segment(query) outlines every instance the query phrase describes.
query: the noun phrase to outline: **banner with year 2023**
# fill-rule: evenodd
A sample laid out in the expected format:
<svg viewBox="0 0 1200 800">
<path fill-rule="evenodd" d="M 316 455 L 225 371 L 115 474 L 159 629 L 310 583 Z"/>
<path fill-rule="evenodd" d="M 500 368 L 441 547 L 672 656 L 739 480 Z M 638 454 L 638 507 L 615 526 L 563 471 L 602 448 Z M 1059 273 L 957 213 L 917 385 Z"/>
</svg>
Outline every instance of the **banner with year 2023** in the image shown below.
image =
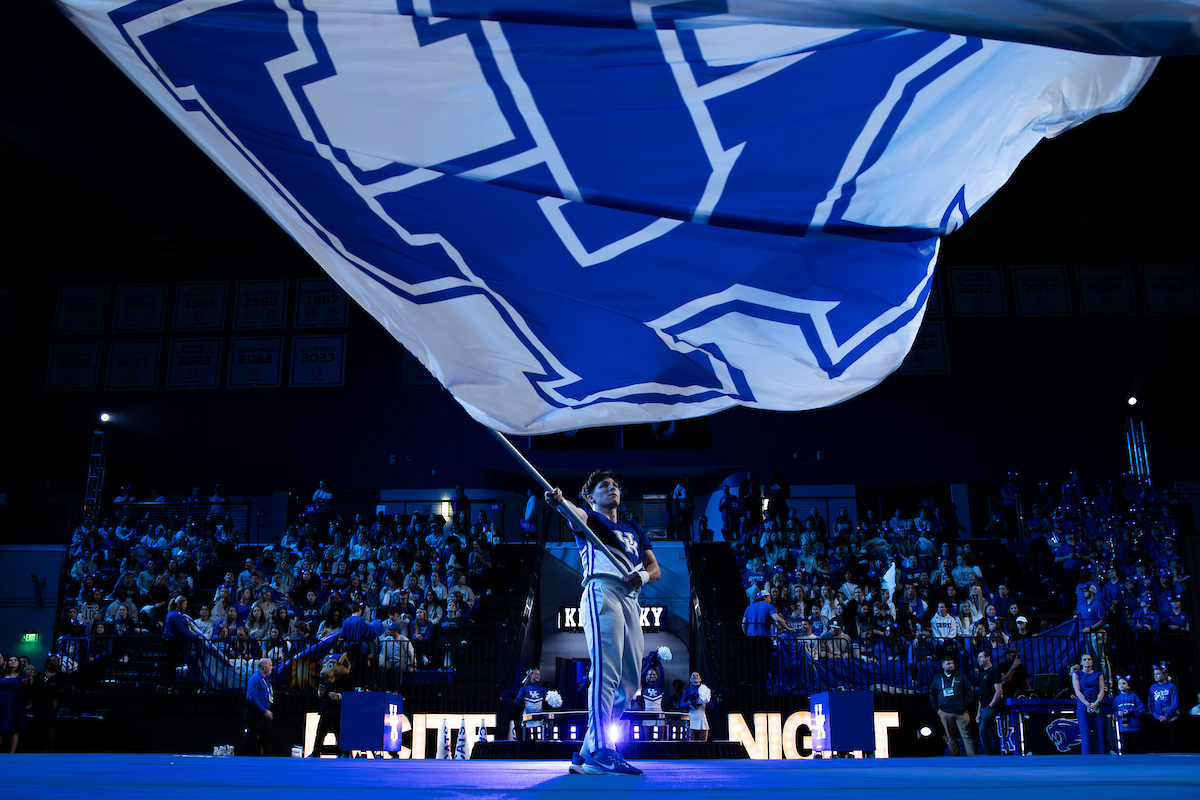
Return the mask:
<svg viewBox="0 0 1200 800">
<path fill-rule="evenodd" d="M 289 387 L 336 387 L 344 385 L 345 371 L 345 334 L 336 336 L 296 336 L 293 340 L 291 376 L 289 383 Z"/>
</svg>

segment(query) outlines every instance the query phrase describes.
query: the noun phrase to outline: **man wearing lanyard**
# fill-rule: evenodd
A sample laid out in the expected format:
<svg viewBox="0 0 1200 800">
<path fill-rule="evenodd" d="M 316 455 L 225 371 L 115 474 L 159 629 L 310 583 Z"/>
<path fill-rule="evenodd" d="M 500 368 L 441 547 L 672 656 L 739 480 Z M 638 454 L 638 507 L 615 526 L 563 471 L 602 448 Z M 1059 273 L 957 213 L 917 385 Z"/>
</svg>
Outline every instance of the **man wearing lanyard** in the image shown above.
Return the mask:
<svg viewBox="0 0 1200 800">
<path fill-rule="evenodd" d="M 951 756 L 959 755 L 958 738 L 960 734 L 968 756 L 975 756 L 974 742 L 969 732 L 970 715 L 968 710 L 974 698 L 974 692 L 970 683 L 956 668 L 956 661 L 953 655 L 946 655 L 942 660 L 942 673 L 935 677 L 930 688 L 930 701 L 941 722 Z"/>
<path fill-rule="evenodd" d="M 271 658 L 263 658 L 258 663 L 258 668 L 248 681 L 246 699 L 245 718 L 245 736 L 243 746 L 243 755 L 271 755 L 273 750 L 271 730 L 272 713 L 270 709 L 273 700 L 271 687 L 268 678 L 274 668 Z"/>
</svg>

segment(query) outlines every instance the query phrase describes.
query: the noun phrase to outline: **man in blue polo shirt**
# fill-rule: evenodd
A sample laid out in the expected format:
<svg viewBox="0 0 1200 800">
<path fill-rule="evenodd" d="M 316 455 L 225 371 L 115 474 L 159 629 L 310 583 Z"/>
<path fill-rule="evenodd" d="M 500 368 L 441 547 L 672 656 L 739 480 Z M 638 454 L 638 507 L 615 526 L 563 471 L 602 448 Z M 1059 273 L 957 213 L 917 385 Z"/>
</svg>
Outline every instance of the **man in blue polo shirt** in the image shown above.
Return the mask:
<svg viewBox="0 0 1200 800">
<path fill-rule="evenodd" d="M 769 600 L 770 596 L 769 590 L 761 590 L 758 595 L 758 599 L 748 607 L 744 613 L 742 624 L 743 631 L 748 638 L 749 652 L 751 660 L 749 673 L 753 678 L 757 690 L 763 693 L 767 692 L 767 675 L 772 643 L 772 622 L 782 630 L 794 632 L 794 628 L 781 616 Z"/>
<path fill-rule="evenodd" d="M 758 593 L 758 599 L 747 608 L 743 615 L 742 627 L 744 634 L 751 637 L 768 637 L 772 635 L 772 623 L 777 624 L 782 629 L 793 632 L 794 630 L 778 612 L 769 601 L 770 591 L 764 589 Z"/>
</svg>

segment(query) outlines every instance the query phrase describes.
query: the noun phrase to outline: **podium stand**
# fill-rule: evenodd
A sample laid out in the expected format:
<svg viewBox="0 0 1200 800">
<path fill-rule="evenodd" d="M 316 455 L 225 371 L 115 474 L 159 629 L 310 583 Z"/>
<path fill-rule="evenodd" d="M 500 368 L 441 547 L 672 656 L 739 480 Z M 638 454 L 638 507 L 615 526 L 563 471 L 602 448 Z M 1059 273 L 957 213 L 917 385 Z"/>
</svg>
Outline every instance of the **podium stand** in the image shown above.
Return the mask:
<svg viewBox="0 0 1200 800">
<path fill-rule="evenodd" d="M 867 752 L 876 750 L 874 720 L 873 697 L 871 692 L 863 691 L 851 692 L 838 691 L 813 694 L 810 698 L 810 729 L 813 752 L 839 752 L 860 751 Z"/>
<path fill-rule="evenodd" d="M 339 736 L 339 748 L 344 751 L 358 750 L 367 751 L 401 751 L 403 701 L 400 695 L 388 692 L 347 692 L 342 694 L 341 725 Z"/>
</svg>

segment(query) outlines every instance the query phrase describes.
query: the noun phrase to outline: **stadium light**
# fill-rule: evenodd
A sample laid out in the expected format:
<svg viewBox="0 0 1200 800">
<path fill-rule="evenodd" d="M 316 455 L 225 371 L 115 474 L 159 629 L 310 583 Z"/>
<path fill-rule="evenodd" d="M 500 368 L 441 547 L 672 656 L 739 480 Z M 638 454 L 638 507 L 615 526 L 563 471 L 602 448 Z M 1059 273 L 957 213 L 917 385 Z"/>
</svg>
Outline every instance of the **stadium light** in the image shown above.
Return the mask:
<svg viewBox="0 0 1200 800">
<path fill-rule="evenodd" d="M 101 413 L 99 418 L 101 422 L 108 422 L 110 419 L 110 415 L 107 413 Z"/>
<path fill-rule="evenodd" d="M 1128 398 L 1127 402 L 1130 407 L 1135 406 L 1138 402 L 1138 398 L 1132 395 Z"/>
</svg>

